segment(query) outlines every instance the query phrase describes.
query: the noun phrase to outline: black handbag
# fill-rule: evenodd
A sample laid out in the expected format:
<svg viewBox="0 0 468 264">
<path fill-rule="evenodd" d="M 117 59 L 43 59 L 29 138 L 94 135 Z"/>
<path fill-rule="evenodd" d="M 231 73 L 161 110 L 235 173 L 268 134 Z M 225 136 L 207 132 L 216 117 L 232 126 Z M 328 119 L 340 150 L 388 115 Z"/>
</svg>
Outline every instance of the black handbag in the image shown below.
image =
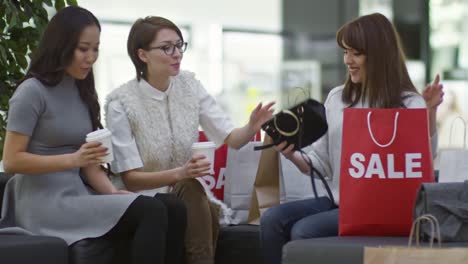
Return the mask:
<svg viewBox="0 0 468 264">
<path fill-rule="evenodd" d="M 262 129 L 273 139 L 273 143 L 267 145 L 255 147 L 255 150 L 259 150 L 271 147 L 279 144 L 284 141 L 288 141 L 288 146 L 294 143 L 294 149 L 299 150 L 310 145 L 326 133 L 328 128 L 324 105 L 313 99 L 307 99 L 307 100 L 287 110 L 283 110 L 278 113 L 271 119 L 262 125 Z"/>
<path fill-rule="evenodd" d="M 319 171 L 315 169 L 310 159 L 302 149 L 312 144 L 326 133 L 328 129 L 324 105 L 313 99 L 307 99 L 307 100 L 287 110 L 283 110 L 278 113 L 271 119 L 262 125 L 262 129 L 272 138 L 273 143 L 261 146 L 254 147 L 254 150 L 260 150 L 272 147 L 286 141 L 288 142 L 287 146 L 294 143 L 294 150 L 300 151 L 307 163 L 310 169 L 310 174 L 313 191 L 316 198 L 318 197 L 315 181 L 315 174 L 321 180 L 327 192 L 327 194 L 332 204 L 332 208 L 336 208 L 333 195 L 329 186 L 324 176 Z"/>
</svg>

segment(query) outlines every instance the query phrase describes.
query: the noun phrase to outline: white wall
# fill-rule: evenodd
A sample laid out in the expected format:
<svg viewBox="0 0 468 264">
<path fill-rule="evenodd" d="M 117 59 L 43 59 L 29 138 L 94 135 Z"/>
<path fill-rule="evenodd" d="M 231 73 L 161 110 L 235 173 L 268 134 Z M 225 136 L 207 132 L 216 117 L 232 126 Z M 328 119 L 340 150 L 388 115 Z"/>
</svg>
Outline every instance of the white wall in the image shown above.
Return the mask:
<svg viewBox="0 0 468 264">
<path fill-rule="evenodd" d="M 132 21 L 139 17 L 150 15 L 162 16 L 172 20 L 177 23 L 182 24 L 205 25 L 213 23 L 222 24 L 228 26 L 274 30 L 279 30 L 281 26 L 281 0 L 181 0 L 177 1 L 143 0 L 79 0 L 79 4 L 83 7 L 88 9 L 101 19 L 128 20 Z"/>
<path fill-rule="evenodd" d="M 94 68 L 96 79 L 96 85 L 102 105 L 106 95 L 120 84 L 135 76 L 134 69 L 126 52 L 126 43 L 130 24 L 138 18 L 150 15 L 162 16 L 171 20 L 181 27 L 190 27 L 189 48 L 185 55 L 181 67 L 195 72 L 197 77 L 211 94 L 216 95 L 222 91 L 222 39 L 220 30 L 224 27 L 277 32 L 281 31 L 281 0 L 192 0 L 167 1 L 155 0 L 100 0 L 78 0 L 80 5 L 95 14 L 102 23 L 100 57 Z M 281 51 L 276 47 L 266 47 L 257 52 L 267 54 L 281 60 Z M 117 21 L 128 22 L 128 25 L 111 25 L 105 21 Z"/>
</svg>

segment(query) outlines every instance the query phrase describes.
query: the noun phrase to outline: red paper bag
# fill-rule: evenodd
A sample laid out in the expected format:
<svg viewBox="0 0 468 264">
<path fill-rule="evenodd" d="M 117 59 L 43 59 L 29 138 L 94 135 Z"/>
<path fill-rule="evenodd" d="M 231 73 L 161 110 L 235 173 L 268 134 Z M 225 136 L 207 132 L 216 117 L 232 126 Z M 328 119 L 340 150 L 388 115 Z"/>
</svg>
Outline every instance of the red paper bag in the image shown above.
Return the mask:
<svg viewBox="0 0 468 264">
<path fill-rule="evenodd" d="M 339 235 L 348 235 L 377 236 L 383 235 L 408 236 L 412 222 L 412 213 L 417 191 L 421 183 L 434 181 L 428 125 L 427 109 L 362 109 L 348 108 L 344 110 L 340 179 L 340 200 Z"/>
<path fill-rule="evenodd" d="M 228 148 L 226 144 L 223 144 L 222 146 L 215 150 L 214 169 L 214 174 L 209 175 L 201 177 L 204 181 L 206 185 L 212 192 L 216 198 L 222 201 L 224 200 L 224 190 L 225 174 L 224 176 L 226 166 L 227 156 L 227 150 Z M 199 142 L 203 142 L 208 141 L 208 139 L 203 131 L 199 131 Z M 254 141 L 259 141 L 261 135 L 259 131 L 255 136 Z"/>
</svg>

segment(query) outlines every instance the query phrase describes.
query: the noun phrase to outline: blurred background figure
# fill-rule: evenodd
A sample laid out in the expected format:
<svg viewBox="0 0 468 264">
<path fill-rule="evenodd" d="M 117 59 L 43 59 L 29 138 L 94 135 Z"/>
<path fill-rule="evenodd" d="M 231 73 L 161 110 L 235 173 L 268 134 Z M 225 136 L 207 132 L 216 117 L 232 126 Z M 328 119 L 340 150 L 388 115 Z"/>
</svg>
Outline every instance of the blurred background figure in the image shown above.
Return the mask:
<svg viewBox="0 0 468 264">
<path fill-rule="evenodd" d="M 439 136 L 439 148 L 464 148 L 464 140 L 465 126 L 463 123 L 464 120 L 467 120 L 460 107 L 459 99 L 457 97 L 454 91 L 450 89 L 445 89 L 444 101 L 441 104 L 438 109 L 437 118 L 437 125 Z M 463 120 L 458 119 L 462 118 Z"/>
</svg>

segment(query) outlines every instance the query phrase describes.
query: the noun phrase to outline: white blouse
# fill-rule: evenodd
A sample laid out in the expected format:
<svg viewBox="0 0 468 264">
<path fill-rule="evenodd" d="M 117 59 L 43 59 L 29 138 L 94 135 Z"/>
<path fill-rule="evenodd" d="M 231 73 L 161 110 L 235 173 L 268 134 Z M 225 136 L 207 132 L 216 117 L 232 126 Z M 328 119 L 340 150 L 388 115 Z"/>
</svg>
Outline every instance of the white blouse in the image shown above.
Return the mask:
<svg viewBox="0 0 468 264">
<path fill-rule="evenodd" d="M 139 153 L 137 145 L 126 113 L 120 101 L 114 100 L 108 104 L 106 116 L 108 124 L 119 124 L 109 127 L 112 133 L 114 160 L 111 165 L 113 172 L 120 173 L 126 171 L 143 167 L 143 163 Z M 200 125 L 211 140 L 215 143 L 217 147 L 221 146 L 226 138 L 232 131 L 235 127 L 230 119 L 220 107 L 212 96 L 207 93 L 200 85 L 201 89 L 197 91 L 200 109 Z M 142 79 L 139 83 L 139 88 L 147 95 L 155 101 L 162 101 L 167 97 L 171 89 L 177 89 L 177 87 L 173 87 L 173 82 L 171 82 L 167 90 L 163 92 L 153 87 L 149 83 Z"/>
</svg>

